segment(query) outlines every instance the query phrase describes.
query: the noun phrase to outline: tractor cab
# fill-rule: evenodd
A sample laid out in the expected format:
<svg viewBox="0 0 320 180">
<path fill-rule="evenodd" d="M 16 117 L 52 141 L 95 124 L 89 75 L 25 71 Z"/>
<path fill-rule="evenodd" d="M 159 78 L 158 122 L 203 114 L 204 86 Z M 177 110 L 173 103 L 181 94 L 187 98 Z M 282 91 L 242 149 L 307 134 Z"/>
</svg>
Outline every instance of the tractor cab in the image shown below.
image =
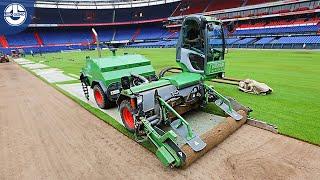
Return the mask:
<svg viewBox="0 0 320 180">
<path fill-rule="evenodd" d="M 224 63 L 225 43 L 222 22 L 212 17 L 206 16 L 188 16 L 184 21 L 182 25 L 180 36 L 177 46 L 177 52 L 176 59 L 179 64 L 184 72 L 188 72 L 201 74 L 208 78 L 213 78 L 222 77 L 224 73 L 225 61 Z"/>
</svg>

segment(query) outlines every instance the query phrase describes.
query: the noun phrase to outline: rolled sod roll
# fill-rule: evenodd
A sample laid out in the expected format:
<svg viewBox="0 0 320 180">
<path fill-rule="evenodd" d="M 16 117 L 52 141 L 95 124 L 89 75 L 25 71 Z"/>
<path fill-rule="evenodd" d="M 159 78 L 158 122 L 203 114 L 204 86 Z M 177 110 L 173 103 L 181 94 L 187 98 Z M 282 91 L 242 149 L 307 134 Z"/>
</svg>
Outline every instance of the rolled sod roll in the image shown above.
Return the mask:
<svg viewBox="0 0 320 180">
<path fill-rule="evenodd" d="M 209 130 L 205 133 L 200 136 L 201 138 L 207 145 L 204 149 L 199 152 L 194 152 L 190 146 L 186 144 L 182 146 L 182 150 L 186 155 L 186 159 L 185 163 L 182 168 L 186 168 L 210 150 L 222 142 L 232 134 L 244 124 L 246 123 L 247 118 L 247 114 L 245 111 L 241 110 L 237 112 L 243 116 L 243 117 L 240 121 L 236 121 L 232 118 L 230 117 L 226 117 L 224 122 L 223 122 Z"/>
</svg>

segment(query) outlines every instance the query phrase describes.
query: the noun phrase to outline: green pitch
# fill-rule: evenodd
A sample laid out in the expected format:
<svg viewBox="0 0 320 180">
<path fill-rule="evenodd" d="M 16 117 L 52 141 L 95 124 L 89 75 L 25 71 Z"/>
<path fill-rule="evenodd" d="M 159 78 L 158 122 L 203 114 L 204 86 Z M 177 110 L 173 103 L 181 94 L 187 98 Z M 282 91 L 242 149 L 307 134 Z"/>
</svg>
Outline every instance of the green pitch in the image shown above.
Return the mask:
<svg viewBox="0 0 320 180">
<path fill-rule="evenodd" d="M 281 133 L 290 136 L 317 144 L 320 144 L 320 52 L 302 51 L 264 50 L 230 50 L 226 57 L 226 76 L 243 79 L 249 78 L 264 82 L 273 88 L 274 92 L 270 95 L 266 96 L 259 96 L 242 93 L 234 86 L 219 84 L 214 84 L 215 88 L 224 95 L 230 96 L 235 98 L 240 102 L 250 107 L 254 110 L 251 115 L 256 118 L 272 124 L 277 125 Z M 80 70 L 84 65 L 85 57 L 88 56 L 97 57 L 97 53 L 94 50 L 89 52 L 62 53 L 46 54 L 42 57 L 35 57 L 27 56 L 28 59 L 41 62 L 50 66 L 62 69 L 67 73 L 79 74 Z M 163 68 L 176 65 L 175 60 L 175 49 L 120 49 L 116 54 L 122 54 L 125 52 L 142 54 L 151 60 L 153 65 L 158 72 Z M 110 51 L 103 51 L 103 56 L 111 55 Z"/>
</svg>

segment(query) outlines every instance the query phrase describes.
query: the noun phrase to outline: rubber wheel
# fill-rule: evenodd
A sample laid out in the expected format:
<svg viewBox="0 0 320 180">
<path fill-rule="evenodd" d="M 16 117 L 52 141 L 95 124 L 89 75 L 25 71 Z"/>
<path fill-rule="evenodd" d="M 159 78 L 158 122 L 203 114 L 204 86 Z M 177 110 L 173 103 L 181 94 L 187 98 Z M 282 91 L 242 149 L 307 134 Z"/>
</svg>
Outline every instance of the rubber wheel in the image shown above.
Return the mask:
<svg viewBox="0 0 320 180">
<path fill-rule="evenodd" d="M 103 109 L 107 109 L 111 107 L 112 107 L 112 103 L 110 102 L 109 101 L 101 87 L 99 85 L 95 85 L 93 89 L 94 96 L 96 103 L 99 107 L 99 108 Z"/>
<path fill-rule="evenodd" d="M 125 100 L 123 101 L 122 101 L 119 108 L 122 121 L 125 126 L 130 132 L 134 132 L 135 130 L 135 121 L 134 117 L 132 113 L 132 108 L 129 102 L 130 101 Z"/>
</svg>

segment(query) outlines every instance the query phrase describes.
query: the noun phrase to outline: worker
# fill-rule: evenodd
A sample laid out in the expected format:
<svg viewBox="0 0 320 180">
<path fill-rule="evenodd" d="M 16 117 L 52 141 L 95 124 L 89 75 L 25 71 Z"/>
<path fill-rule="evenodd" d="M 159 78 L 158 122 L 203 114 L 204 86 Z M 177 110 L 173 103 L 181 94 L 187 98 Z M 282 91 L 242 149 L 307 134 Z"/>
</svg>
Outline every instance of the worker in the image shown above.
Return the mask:
<svg viewBox="0 0 320 180">
<path fill-rule="evenodd" d="M 187 36 L 185 40 L 186 44 L 191 45 L 189 46 L 197 49 L 198 49 L 203 52 L 204 52 L 204 40 L 199 31 L 195 26 L 192 26 L 189 30 L 187 34 Z"/>
</svg>

